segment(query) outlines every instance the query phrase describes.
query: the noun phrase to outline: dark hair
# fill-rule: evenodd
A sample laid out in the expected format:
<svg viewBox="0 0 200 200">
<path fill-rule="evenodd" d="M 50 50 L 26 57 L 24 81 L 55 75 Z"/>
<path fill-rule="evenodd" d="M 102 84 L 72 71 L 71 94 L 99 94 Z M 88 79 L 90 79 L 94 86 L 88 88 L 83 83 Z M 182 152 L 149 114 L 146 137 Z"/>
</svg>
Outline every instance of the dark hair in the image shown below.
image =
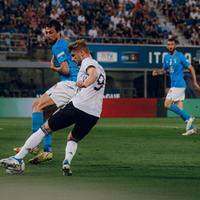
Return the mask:
<svg viewBox="0 0 200 200">
<path fill-rule="evenodd" d="M 89 49 L 88 49 L 86 41 L 82 39 L 78 40 L 77 40 L 69 45 L 68 47 L 70 52 L 78 50 L 82 50 L 82 49 L 87 52 L 89 53 Z"/>
<path fill-rule="evenodd" d="M 170 42 L 175 42 L 176 44 L 176 39 L 174 37 L 170 37 L 170 39 L 169 37 L 167 41 Z"/>
<path fill-rule="evenodd" d="M 59 21 L 53 19 L 53 20 L 48 21 L 46 25 L 46 27 L 52 28 L 53 26 L 57 32 L 60 32 L 61 30 L 61 25 Z"/>
</svg>

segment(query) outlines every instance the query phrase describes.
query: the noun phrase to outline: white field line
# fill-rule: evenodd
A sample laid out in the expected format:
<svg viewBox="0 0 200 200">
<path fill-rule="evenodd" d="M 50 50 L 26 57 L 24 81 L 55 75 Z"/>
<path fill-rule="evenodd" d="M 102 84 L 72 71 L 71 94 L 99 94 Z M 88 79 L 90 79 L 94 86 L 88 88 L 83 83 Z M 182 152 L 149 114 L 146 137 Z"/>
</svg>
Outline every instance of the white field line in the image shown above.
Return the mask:
<svg viewBox="0 0 200 200">
<path fill-rule="evenodd" d="M 176 128 L 174 129 L 184 128 L 184 125 L 177 126 L 173 125 L 148 125 L 150 124 L 146 125 L 142 124 L 143 125 L 126 124 L 122 125 L 124 124 L 117 124 L 119 125 L 113 124 L 100 124 L 98 125 L 97 123 L 97 127 L 113 128 L 141 128 L 145 129 L 154 128 L 171 129 Z"/>
</svg>

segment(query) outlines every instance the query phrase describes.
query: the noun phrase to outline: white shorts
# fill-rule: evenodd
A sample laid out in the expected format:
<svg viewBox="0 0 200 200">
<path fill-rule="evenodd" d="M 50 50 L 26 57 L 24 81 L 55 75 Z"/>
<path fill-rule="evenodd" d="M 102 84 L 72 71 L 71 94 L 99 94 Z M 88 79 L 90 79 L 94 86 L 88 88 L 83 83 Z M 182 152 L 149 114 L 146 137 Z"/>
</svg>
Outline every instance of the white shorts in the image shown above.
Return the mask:
<svg viewBox="0 0 200 200">
<path fill-rule="evenodd" d="M 78 87 L 77 87 L 75 82 L 71 81 L 61 81 L 59 82 L 53 86 L 48 90 L 45 92 L 55 103 L 58 108 L 59 108 L 67 104 L 71 101 L 72 98 L 77 92 Z"/>
<path fill-rule="evenodd" d="M 170 88 L 166 97 L 166 99 L 169 99 L 175 101 L 173 102 L 179 101 L 183 101 L 185 98 L 185 88 L 177 88 L 174 87 Z"/>
</svg>

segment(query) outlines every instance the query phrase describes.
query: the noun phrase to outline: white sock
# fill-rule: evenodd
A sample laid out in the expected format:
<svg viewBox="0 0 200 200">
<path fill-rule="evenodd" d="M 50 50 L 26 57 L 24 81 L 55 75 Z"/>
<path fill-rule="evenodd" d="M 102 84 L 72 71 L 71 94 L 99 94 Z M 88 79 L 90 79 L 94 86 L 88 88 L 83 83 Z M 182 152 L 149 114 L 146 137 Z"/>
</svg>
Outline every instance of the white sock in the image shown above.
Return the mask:
<svg viewBox="0 0 200 200">
<path fill-rule="evenodd" d="M 45 134 L 42 130 L 43 129 L 39 129 L 29 137 L 21 149 L 14 157 L 18 159 L 22 159 L 28 154 L 30 150 L 39 145 L 43 138 L 44 138 Z"/>
<path fill-rule="evenodd" d="M 65 160 L 67 160 L 70 165 L 71 161 L 73 158 L 76 152 L 78 144 L 77 142 L 71 140 L 67 142 L 65 153 Z"/>
</svg>

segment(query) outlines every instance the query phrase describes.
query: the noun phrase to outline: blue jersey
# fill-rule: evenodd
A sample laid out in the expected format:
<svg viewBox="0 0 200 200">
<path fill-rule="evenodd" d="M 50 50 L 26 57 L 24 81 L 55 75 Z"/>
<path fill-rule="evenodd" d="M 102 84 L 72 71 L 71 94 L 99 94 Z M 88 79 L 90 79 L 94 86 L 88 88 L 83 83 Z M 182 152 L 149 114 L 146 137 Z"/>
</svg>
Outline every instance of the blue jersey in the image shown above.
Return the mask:
<svg viewBox="0 0 200 200">
<path fill-rule="evenodd" d="M 75 81 L 77 80 L 77 76 L 79 69 L 75 62 L 73 61 L 71 55 L 68 50 L 68 42 L 64 39 L 60 38 L 62 39 L 57 40 L 55 44 L 52 47 L 52 53 L 54 57 L 54 63 L 55 67 L 60 67 L 60 64 L 63 62 L 67 62 L 68 64 L 69 70 L 69 74 L 67 75 L 58 74 L 60 75 L 60 80 L 62 81 L 64 80 Z"/>
<path fill-rule="evenodd" d="M 168 53 L 165 55 L 164 60 L 163 67 L 165 70 L 169 70 L 171 82 L 171 87 L 181 88 L 185 88 L 186 86 L 185 79 L 184 81 L 184 76 L 183 71 L 184 73 L 184 68 L 188 68 L 191 64 L 190 63 L 183 54 L 184 53 L 179 52 L 175 50 L 173 54 L 172 55 Z"/>
</svg>

